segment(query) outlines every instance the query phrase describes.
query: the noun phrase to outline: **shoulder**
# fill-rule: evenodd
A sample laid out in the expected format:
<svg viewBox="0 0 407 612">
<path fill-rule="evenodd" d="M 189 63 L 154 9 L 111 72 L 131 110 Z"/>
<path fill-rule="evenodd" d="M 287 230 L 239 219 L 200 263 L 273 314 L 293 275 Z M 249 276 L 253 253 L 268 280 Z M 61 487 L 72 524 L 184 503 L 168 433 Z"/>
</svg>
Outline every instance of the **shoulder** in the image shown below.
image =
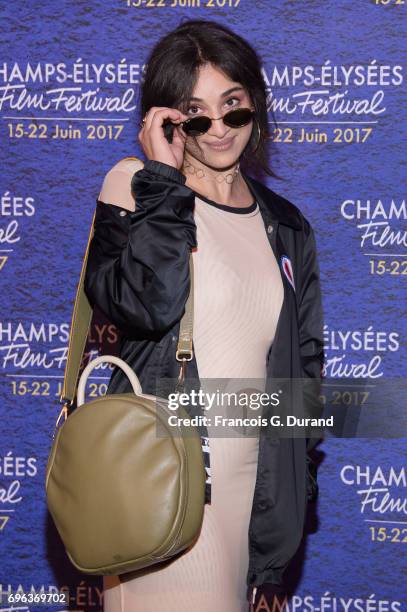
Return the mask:
<svg viewBox="0 0 407 612">
<path fill-rule="evenodd" d="M 252 177 L 247 177 L 250 181 L 251 185 L 258 193 L 274 218 L 276 218 L 279 222 L 296 230 L 300 230 L 307 236 L 312 230 L 311 224 L 298 206 L 282 195 L 276 192 L 263 183 Z"/>
<path fill-rule="evenodd" d="M 131 187 L 131 182 L 133 177 L 136 172 L 143 168 L 144 164 L 142 160 L 136 157 L 126 157 L 117 162 L 106 174 L 104 178 L 98 200 L 107 204 L 112 204 L 130 210 L 135 210 L 135 202 Z"/>
</svg>

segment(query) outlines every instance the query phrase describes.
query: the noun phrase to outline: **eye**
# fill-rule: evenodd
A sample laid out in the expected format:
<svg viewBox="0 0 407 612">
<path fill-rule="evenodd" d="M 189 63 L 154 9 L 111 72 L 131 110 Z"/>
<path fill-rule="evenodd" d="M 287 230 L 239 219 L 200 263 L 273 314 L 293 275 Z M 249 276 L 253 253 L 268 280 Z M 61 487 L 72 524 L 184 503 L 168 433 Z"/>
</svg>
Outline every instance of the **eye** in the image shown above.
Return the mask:
<svg viewBox="0 0 407 612">
<path fill-rule="evenodd" d="M 225 103 L 228 107 L 237 106 L 233 104 L 229 104 L 230 102 L 235 101 L 239 104 L 236 105 L 240 104 L 240 99 L 236 97 L 230 97 Z"/>
<path fill-rule="evenodd" d="M 191 109 L 197 109 L 199 112 L 199 107 L 196 105 L 193 105 L 189 106 L 187 110 L 187 114 L 198 114 L 195 112 L 191 112 Z"/>
</svg>

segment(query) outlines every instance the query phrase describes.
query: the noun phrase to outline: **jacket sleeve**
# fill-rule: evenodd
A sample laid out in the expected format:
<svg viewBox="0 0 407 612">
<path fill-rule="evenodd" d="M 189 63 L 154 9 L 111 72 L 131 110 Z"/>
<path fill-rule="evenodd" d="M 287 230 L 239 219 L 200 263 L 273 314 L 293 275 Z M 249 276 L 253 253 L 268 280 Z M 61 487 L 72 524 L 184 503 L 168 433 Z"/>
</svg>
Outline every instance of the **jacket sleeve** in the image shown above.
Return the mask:
<svg viewBox="0 0 407 612">
<path fill-rule="evenodd" d="M 304 404 L 306 408 L 306 415 L 317 419 L 323 414 L 323 404 L 321 398 L 321 384 L 324 359 L 323 324 L 323 315 L 320 282 L 320 275 L 314 231 L 309 222 L 305 219 L 305 228 L 306 234 L 303 253 L 303 261 L 301 277 L 301 286 L 298 303 L 299 307 L 299 321 L 300 353 L 302 365 L 303 376 Z M 319 428 L 311 428 L 312 437 L 306 438 L 307 481 L 308 497 L 310 501 L 315 499 L 318 493 L 317 476 L 317 467 L 308 453 L 323 439 L 323 431 Z"/>
<path fill-rule="evenodd" d="M 186 178 L 181 172 L 169 165 L 153 160 L 148 160 L 142 169 L 134 174 L 131 181 L 132 192 L 136 201 L 136 211 L 130 211 L 119 206 L 97 200 L 93 237 L 90 243 L 84 283 L 84 289 L 91 304 L 98 306 L 112 323 L 129 338 L 140 339 L 169 330 L 183 315 L 190 288 L 189 269 L 190 249 L 196 247 L 196 227 L 193 216 L 195 193 L 185 185 Z"/>
</svg>

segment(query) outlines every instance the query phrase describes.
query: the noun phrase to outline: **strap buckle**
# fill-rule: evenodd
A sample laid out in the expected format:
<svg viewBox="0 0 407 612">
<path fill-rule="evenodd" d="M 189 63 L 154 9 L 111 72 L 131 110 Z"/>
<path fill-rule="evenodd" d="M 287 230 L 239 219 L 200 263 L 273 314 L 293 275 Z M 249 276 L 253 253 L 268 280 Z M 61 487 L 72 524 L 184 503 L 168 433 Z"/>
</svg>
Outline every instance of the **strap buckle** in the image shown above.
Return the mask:
<svg viewBox="0 0 407 612">
<path fill-rule="evenodd" d="M 53 438 L 55 438 L 55 434 L 57 430 L 61 420 L 64 419 L 64 423 L 67 420 L 69 407 L 73 404 L 73 401 L 66 398 L 61 395 L 59 401 L 64 403 L 62 407 L 55 423 L 54 433 L 53 434 Z"/>
<path fill-rule="evenodd" d="M 191 361 L 193 358 L 193 351 L 191 348 L 190 350 L 180 349 L 181 350 L 176 350 L 176 359 L 179 361 Z M 187 355 L 190 357 L 185 357 L 185 355 Z"/>
<path fill-rule="evenodd" d="M 60 423 L 63 417 L 65 423 L 68 416 L 68 403 L 66 402 L 61 409 L 57 419 L 55 423 L 54 431 L 52 437 L 54 439 Z"/>
<path fill-rule="evenodd" d="M 176 392 L 180 391 L 184 386 L 185 380 L 186 362 L 192 360 L 193 356 L 193 350 L 189 351 L 177 350 L 176 353 L 176 359 L 181 362 L 180 370 L 175 389 Z M 186 353 L 190 356 L 188 358 L 184 356 L 183 357 L 179 356 Z"/>
<path fill-rule="evenodd" d="M 56 422 L 55 425 L 56 429 L 58 426 L 61 420 L 63 416 L 65 422 L 68 416 L 68 403 L 65 403 L 61 409 Z"/>
</svg>

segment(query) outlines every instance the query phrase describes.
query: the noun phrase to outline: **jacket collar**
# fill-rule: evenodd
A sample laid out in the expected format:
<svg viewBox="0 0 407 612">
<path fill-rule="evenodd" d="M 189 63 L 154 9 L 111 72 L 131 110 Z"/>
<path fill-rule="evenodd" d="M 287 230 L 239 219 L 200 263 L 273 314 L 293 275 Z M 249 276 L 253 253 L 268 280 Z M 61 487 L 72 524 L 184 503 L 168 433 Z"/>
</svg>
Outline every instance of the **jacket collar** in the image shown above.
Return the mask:
<svg viewBox="0 0 407 612">
<path fill-rule="evenodd" d="M 242 171 L 243 176 L 257 201 L 264 212 L 269 219 L 282 224 L 287 225 L 297 230 L 303 229 L 303 226 L 300 213 L 296 206 L 255 179 Z"/>
</svg>

